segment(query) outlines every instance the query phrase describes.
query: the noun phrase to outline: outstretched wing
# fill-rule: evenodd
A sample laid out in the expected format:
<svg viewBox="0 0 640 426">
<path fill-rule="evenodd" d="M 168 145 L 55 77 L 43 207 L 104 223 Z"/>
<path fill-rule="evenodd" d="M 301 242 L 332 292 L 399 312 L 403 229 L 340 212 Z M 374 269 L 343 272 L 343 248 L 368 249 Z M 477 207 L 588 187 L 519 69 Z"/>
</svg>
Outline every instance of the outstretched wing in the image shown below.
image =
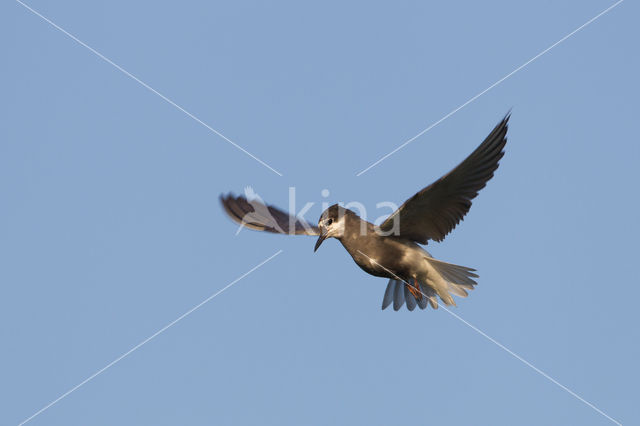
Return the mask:
<svg viewBox="0 0 640 426">
<path fill-rule="evenodd" d="M 507 114 L 477 149 L 460 164 L 450 172 L 435 182 L 420 191 L 409 199 L 380 225 L 381 230 L 387 232 L 394 230 L 394 223 L 397 223 L 394 234 L 424 244 L 430 239 L 436 241 L 442 241 L 464 217 L 472 205 L 471 201 L 493 176 L 494 171 L 498 168 L 499 160 L 503 157 L 510 114 Z"/>
<path fill-rule="evenodd" d="M 243 196 L 236 196 L 229 194 L 220 196 L 220 200 L 224 209 L 229 216 L 236 222 L 251 229 L 275 233 L 295 235 L 320 235 L 319 229 L 301 219 L 286 213 L 275 207 L 266 205 L 260 201 L 256 200 L 248 200 Z"/>
</svg>

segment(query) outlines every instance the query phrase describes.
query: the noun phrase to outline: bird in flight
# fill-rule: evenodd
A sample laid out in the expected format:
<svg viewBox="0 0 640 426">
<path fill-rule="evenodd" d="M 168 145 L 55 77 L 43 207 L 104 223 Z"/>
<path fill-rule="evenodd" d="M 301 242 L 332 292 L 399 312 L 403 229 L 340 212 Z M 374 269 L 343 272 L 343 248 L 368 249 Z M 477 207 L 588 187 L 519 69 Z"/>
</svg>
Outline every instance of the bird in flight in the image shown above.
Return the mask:
<svg viewBox="0 0 640 426">
<path fill-rule="evenodd" d="M 504 153 L 510 114 L 507 114 L 478 147 L 463 161 L 451 171 L 407 200 L 381 224 L 377 226 L 360 218 L 356 213 L 337 204 L 330 206 L 321 215 L 317 226 L 313 226 L 302 219 L 255 199 L 249 200 L 243 196 L 225 195 L 220 197 L 223 208 L 233 220 L 250 229 L 282 234 L 318 236 L 314 251 L 328 238 L 338 239 L 359 267 L 369 274 L 389 279 L 382 303 L 382 310 L 393 304 L 393 309 L 397 311 L 405 304 L 411 312 L 417 306 L 424 310 L 428 305 L 437 310 L 439 297 L 446 305 L 455 305 L 452 295 L 466 297 L 477 283 L 475 269 L 444 262 L 436 259 L 420 245 L 426 245 L 431 240 L 441 242 L 466 215 L 478 193 L 493 176 Z"/>
</svg>

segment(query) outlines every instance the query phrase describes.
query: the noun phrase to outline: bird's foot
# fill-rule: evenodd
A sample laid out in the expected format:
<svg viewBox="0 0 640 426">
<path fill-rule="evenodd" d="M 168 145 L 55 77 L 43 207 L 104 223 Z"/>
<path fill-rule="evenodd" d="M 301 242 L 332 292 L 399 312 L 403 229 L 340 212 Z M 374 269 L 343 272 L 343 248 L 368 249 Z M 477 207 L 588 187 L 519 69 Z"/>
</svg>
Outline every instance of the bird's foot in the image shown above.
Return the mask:
<svg viewBox="0 0 640 426">
<path fill-rule="evenodd" d="M 415 278 L 412 285 L 408 285 L 409 290 L 416 300 L 421 300 L 423 296 L 418 282 Z"/>
</svg>

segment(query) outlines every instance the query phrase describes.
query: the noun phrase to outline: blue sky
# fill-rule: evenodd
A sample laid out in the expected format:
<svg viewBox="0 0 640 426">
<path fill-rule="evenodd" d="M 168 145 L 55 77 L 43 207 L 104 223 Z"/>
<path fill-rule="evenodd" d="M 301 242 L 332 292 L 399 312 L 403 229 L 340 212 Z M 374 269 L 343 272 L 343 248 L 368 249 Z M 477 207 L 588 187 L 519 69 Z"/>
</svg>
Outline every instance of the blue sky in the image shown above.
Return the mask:
<svg viewBox="0 0 640 426">
<path fill-rule="evenodd" d="M 452 168 L 475 148 L 509 109 L 513 108 L 507 152 L 495 177 L 476 199 L 469 215 L 443 243 L 429 245 L 429 251 L 442 260 L 478 268 L 480 285 L 452 311 L 621 423 L 637 425 L 640 337 L 636 302 L 640 293 L 637 273 L 639 153 L 637 131 L 640 61 L 637 54 L 638 3 L 624 2 L 364 174 L 356 174 L 614 3 L 607 1 L 518 3 L 505 1 L 372 3 L 228 2 L 31 2 L 30 6 L 283 174 L 277 175 L 14 1 L 0 4 L 0 42 L 3 54 L 0 114 L 0 340 L 0 424 L 18 424 L 275 253 L 282 253 L 28 422 L 33 425 L 390 424 L 404 423 L 466 425 L 615 424 L 445 311 L 380 311 L 386 281 L 363 273 L 334 239 L 313 254 L 314 239 L 236 231 L 219 206 L 218 194 L 251 186 L 268 202 L 287 208 L 289 187 L 295 187 L 299 205 L 316 201 L 307 218 L 316 221 L 323 202 L 358 201 L 373 209 L 380 200 L 399 203 Z"/>
</svg>

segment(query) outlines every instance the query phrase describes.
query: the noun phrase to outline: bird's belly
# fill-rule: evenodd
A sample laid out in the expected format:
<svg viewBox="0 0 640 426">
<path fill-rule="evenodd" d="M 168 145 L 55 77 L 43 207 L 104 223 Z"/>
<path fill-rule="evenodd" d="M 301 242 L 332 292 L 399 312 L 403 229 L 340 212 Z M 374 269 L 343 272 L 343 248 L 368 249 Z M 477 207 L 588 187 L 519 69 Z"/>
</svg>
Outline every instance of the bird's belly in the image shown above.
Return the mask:
<svg viewBox="0 0 640 426">
<path fill-rule="evenodd" d="M 367 248 L 363 250 L 359 250 L 355 253 L 352 253 L 352 257 L 357 265 L 366 272 L 374 276 L 401 279 L 410 279 L 414 275 L 413 271 L 417 258 L 423 257 L 418 253 L 414 253 L 414 250 L 401 244 L 386 244 Z"/>
<path fill-rule="evenodd" d="M 367 262 L 357 262 L 356 260 L 356 264 L 364 271 L 368 274 L 370 274 L 374 276 L 379 277 L 393 278 L 393 274 L 381 267 L 380 265 Z"/>
<path fill-rule="evenodd" d="M 383 277 L 393 278 L 393 274 L 388 270 L 387 270 L 377 263 L 370 261 L 368 259 L 364 261 L 360 261 L 356 260 L 355 263 L 363 270 L 369 274 L 374 276 Z"/>
</svg>

